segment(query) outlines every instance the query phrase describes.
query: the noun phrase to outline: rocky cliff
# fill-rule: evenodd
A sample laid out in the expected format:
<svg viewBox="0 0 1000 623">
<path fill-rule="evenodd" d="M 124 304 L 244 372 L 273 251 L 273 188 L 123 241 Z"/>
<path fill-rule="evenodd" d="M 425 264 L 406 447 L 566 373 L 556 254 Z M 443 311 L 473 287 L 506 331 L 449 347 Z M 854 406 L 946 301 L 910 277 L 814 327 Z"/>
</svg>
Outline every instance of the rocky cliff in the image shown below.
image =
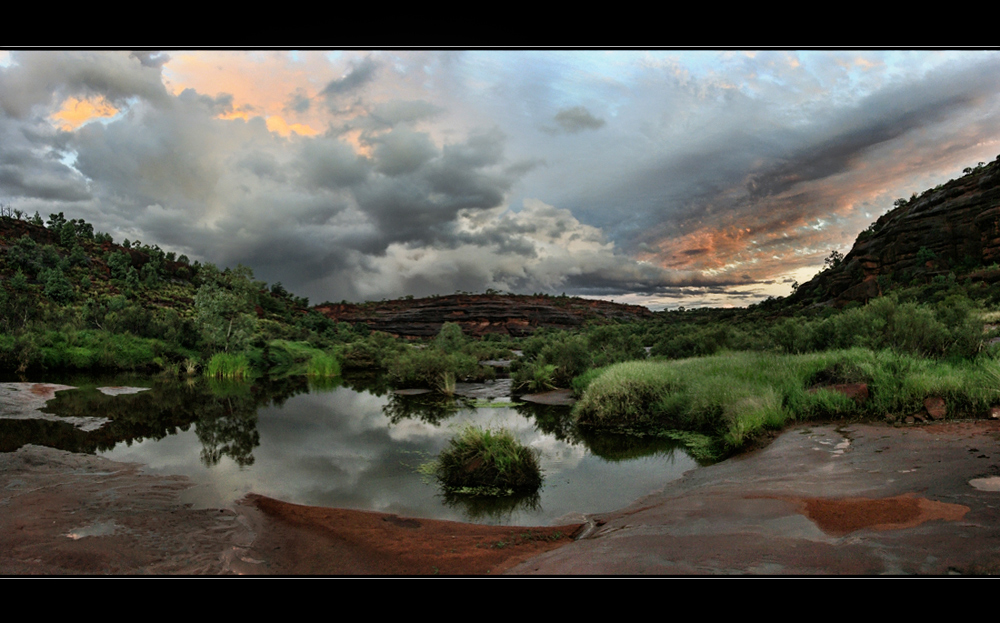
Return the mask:
<svg viewBox="0 0 1000 623">
<path fill-rule="evenodd" d="M 1000 156 L 996 161 L 967 169 L 964 176 L 905 200 L 898 200 L 895 208 L 882 216 L 859 236 L 852 249 L 837 265 L 822 272 L 798 289 L 791 298 L 792 302 L 824 302 L 842 305 L 850 301 L 866 301 L 881 294 L 894 284 L 929 281 L 939 275 L 960 274 L 977 280 L 1000 281 L 1000 270 L 995 266 L 1000 260 Z"/>
<path fill-rule="evenodd" d="M 437 335 L 444 322 L 454 322 L 460 325 L 464 333 L 477 337 L 492 333 L 520 336 L 529 334 L 541 327 L 564 329 L 581 326 L 588 320 L 619 320 L 630 321 L 651 317 L 652 313 L 646 307 L 570 297 L 479 294 L 460 294 L 438 297 L 359 304 L 320 304 L 314 308 L 334 321 L 365 324 L 372 329 L 403 337 L 431 337 Z"/>
</svg>

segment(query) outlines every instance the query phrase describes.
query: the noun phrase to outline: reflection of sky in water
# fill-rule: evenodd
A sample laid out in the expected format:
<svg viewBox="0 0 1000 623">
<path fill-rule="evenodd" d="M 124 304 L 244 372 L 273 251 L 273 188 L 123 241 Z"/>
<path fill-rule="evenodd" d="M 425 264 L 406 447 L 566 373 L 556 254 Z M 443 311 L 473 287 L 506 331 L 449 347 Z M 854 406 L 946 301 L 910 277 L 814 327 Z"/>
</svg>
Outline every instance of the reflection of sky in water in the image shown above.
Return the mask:
<svg viewBox="0 0 1000 623">
<path fill-rule="evenodd" d="M 518 512 L 508 521 L 528 525 L 543 525 L 572 512 L 592 513 L 613 510 L 626 505 L 695 467 L 695 463 L 681 452 L 654 455 L 626 461 L 610 462 L 590 454 L 583 445 L 573 445 L 537 430 L 534 422 L 511 408 L 464 409 L 438 425 L 407 418 L 393 425 L 381 410 L 389 399 L 343 388 L 294 396 L 280 407 L 266 407 L 257 411 L 260 445 L 253 450 L 254 464 L 241 468 L 226 456 L 213 468 L 205 468 L 200 459 L 201 445 L 193 428 L 159 441 L 146 441 L 128 446 L 121 444 L 103 455 L 111 459 L 144 463 L 154 473 L 186 475 L 199 484 L 186 498 L 199 505 L 209 506 L 230 502 L 251 491 L 295 503 L 381 511 L 411 516 L 459 520 L 468 520 L 460 508 L 450 508 L 442 504 L 437 487 L 424 483 L 415 468 L 441 451 L 459 426 L 467 422 L 508 427 L 527 445 L 540 450 L 545 481 L 539 510 Z"/>
</svg>

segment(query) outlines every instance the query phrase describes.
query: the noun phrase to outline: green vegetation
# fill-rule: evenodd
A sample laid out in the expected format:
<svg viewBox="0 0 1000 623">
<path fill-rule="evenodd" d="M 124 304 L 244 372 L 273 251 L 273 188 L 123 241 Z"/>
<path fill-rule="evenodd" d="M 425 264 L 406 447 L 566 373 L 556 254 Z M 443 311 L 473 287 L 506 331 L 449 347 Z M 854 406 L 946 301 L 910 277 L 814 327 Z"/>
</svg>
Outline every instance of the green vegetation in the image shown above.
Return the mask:
<svg viewBox="0 0 1000 623">
<path fill-rule="evenodd" d="M 503 429 L 485 429 L 467 425 L 454 437 L 450 440 L 448 448 L 441 453 L 436 461 L 424 465 L 420 468 L 424 473 L 435 476 L 449 493 L 469 495 L 500 496 L 537 491 L 542 482 L 542 475 L 535 452 L 521 444 L 510 431 Z"/>
<path fill-rule="evenodd" d="M 972 362 L 951 363 L 910 356 L 889 350 L 876 351 L 856 349 L 799 355 L 743 352 L 674 361 L 632 362 L 613 365 L 592 380 L 573 411 L 579 424 L 612 431 L 680 430 L 703 434 L 715 440 L 715 453 L 721 456 L 741 449 L 765 431 L 780 429 L 789 423 L 819 418 L 859 417 L 900 419 L 921 409 L 925 397 L 943 397 L 954 415 L 983 416 L 1000 400 L 1000 364 L 988 357 Z M 866 383 L 871 397 L 862 403 L 824 387 L 836 383 Z"/>
<path fill-rule="evenodd" d="M 418 348 L 410 347 L 397 351 L 394 358 L 387 363 L 387 373 L 394 384 L 400 387 L 420 387 L 433 388 L 447 395 L 454 394 L 456 381 L 481 381 L 495 378 L 494 368 L 479 365 L 480 357 L 472 353 L 483 350 L 477 347 L 480 343 L 471 340 L 465 336 L 458 325 L 453 323 L 444 323 L 437 337 L 430 343 Z"/>
<path fill-rule="evenodd" d="M 204 370 L 204 374 L 210 377 L 226 379 L 243 379 L 251 376 L 251 367 L 249 358 L 244 354 L 217 353 L 212 356 Z"/>
</svg>

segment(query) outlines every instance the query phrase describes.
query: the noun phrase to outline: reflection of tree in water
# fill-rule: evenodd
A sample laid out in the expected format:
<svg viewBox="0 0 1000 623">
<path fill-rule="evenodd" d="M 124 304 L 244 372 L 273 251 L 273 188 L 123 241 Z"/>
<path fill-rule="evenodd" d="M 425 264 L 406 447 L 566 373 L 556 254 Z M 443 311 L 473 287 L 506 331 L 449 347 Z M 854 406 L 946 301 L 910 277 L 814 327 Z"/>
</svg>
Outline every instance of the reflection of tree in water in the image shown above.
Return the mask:
<svg viewBox="0 0 1000 623">
<path fill-rule="evenodd" d="M 381 373 L 375 373 L 364 371 L 351 371 L 343 374 L 339 379 L 343 386 L 358 392 L 366 392 L 379 397 L 392 393 L 392 388 L 390 384 L 388 375 Z"/>
<path fill-rule="evenodd" d="M 435 393 L 431 393 L 414 396 L 402 396 L 390 392 L 388 402 L 383 406 L 382 411 L 392 424 L 396 424 L 405 419 L 415 419 L 431 424 L 438 425 L 443 421 L 455 415 L 462 406 L 455 398 Z"/>
<path fill-rule="evenodd" d="M 556 405 L 546 405 L 524 402 L 517 402 L 515 406 L 516 411 L 525 418 L 534 420 L 537 429 L 543 433 L 552 435 L 558 440 L 575 445 L 582 443 L 579 432 L 576 426 L 571 407 Z"/>
<path fill-rule="evenodd" d="M 201 457 L 202 463 L 208 467 L 216 466 L 224 456 L 229 456 L 240 468 L 254 464 L 253 449 L 260 444 L 259 433 L 257 429 L 257 415 L 258 401 L 255 397 L 250 384 L 236 381 L 230 382 L 213 380 L 209 384 L 210 392 L 202 404 L 196 426 L 196 434 L 202 445 Z"/>
<path fill-rule="evenodd" d="M 504 496 L 481 496 L 452 493 L 445 491 L 442 495 L 444 506 L 460 510 L 468 522 L 481 522 L 487 519 L 491 524 L 506 525 L 512 523 L 515 513 L 521 512 L 536 513 L 541 510 L 540 495 L 538 491 L 528 494 Z"/>
<path fill-rule="evenodd" d="M 112 420 L 96 431 L 82 431 L 66 423 L 57 422 L 25 421 L 30 425 L 17 424 L 11 435 L 4 432 L 4 445 L 14 450 L 24 444 L 31 443 L 77 452 L 92 452 L 109 450 L 122 441 L 129 445 L 149 439 L 156 440 L 190 429 L 192 423 L 196 423 L 196 434 L 203 445 L 202 461 L 209 466 L 218 464 L 222 456 L 228 456 L 241 466 L 253 464 L 253 449 L 260 444 L 257 429 L 257 408 L 271 404 L 279 406 L 291 397 L 310 392 L 309 382 L 303 377 L 266 381 L 224 383 L 202 377 L 179 380 L 171 378 L 119 378 L 74 378 L 62 382 L 75 385 L 80 389 L 57 392 L 43 411 L 60 416 L 88 417 L 98 415 Z M 130 385 L 147 387 L 139 393 L 109 396 L 97 391 L 98 386 Z"/>
<path fill-rule="evenodd" d="M 579 433 L 581 440 L 593 455 L 612 462 L 627 461 L 647 456 L 659 455 L 673 460 L 674 454 L 678 449 L 683 452 L 684 444 L 678 441 L 665 437 L 650 435 L 641 436 L 621 434 L 599 433 L 583 428 Z"/>
</svg>

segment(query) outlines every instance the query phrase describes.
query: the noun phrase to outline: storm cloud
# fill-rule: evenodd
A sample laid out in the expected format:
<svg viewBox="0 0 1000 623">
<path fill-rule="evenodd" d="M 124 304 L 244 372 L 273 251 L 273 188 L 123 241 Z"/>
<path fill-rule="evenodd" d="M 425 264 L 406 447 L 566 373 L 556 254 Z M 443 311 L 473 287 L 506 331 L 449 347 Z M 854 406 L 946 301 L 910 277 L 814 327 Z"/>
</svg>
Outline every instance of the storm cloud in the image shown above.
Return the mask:
<svg viewBox="0 0 1000 623">
<path fill-rule="evenodd" d="M 1000 55 L 992 52 L 518 52 L 80 52 L 0 52 L 0 199 L 18 209 L 86 219 L 103 231 L 223 265 L 247 264 L 261 277 L 317 301 L 375 299 L 481 289 L 579 294 L 665 307 L 751 303 L 808 279 L 832 248 L 846 251 L 858 233 L 900 198 L 960 175 L 961 169 L 1000 154 Z"/>
</svg>

